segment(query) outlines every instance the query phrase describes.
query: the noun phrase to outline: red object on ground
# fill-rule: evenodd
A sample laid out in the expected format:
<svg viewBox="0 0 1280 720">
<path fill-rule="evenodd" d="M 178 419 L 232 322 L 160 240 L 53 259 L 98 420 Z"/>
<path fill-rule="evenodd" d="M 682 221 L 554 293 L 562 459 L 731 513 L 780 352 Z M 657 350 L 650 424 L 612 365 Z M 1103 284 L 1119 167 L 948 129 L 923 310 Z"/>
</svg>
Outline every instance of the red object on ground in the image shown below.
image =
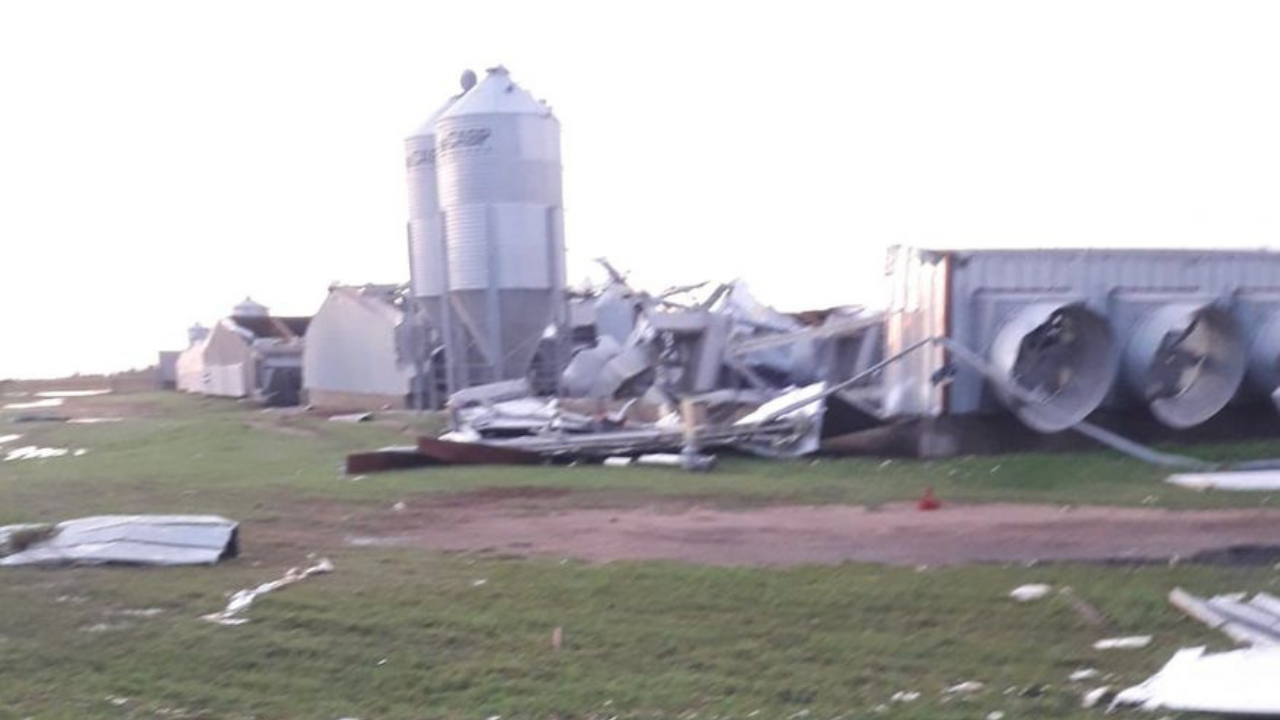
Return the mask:
<svg viewBox="0 0 1280 720">
<path fill-rule="evenodd" d="M 924 493 L 916 505 L 919 511 L 933 511 L 941 508 L 941 502 L 934 495 L 933 488 L 930 486 L 925 488 Z"/>
</svg>

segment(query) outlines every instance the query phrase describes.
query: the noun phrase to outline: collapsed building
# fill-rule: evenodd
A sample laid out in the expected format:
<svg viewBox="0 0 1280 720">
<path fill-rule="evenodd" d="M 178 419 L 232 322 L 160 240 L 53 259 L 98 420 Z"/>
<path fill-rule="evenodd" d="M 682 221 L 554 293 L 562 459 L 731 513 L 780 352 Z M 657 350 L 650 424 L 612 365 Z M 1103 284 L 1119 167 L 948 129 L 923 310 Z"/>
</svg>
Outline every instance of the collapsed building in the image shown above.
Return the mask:
<svg viewBox="0 0 1280 720">
<path fill-rule="evenodd" d="M 1084 441 L 1099 441 L 1152 462 L 1203 468 L 1210 464 L 1152 450 L 1134 441 L 1230 438 L 1273 433 L 1280 374 L 1280 254 L 1262 251 L 1140 250 L 1002 250 L 942 251 L 893 247 L 889 260 L 890 301 L 882 311 L 854 307 L 787 315 L 756 301 L 740 281 L 716 287 L 702 299 L 688 299 L 689 292 L 651 296 L 616 279 L 573 315 L 592 318 L 590 339 L 574 352 L 561 376 L 557 397 L 537 397 L 526 381 L 510 381 L 460 390 L 448 402 L 454 429 L 442 440 L 474 446 L 466 453 L 426 438 L 415 451 L 422 462 L 452 462 L 498 450 L 503 461 L 629 457 L 675 451 L 677 463 L 697 468 L 707 450 L 730 449 L 779 458 L 818 452 L 889 453 L 930 457 L 1012 449 L 1078 447 Z"/>
<path fill-rule="evenodd" d="M 265 306 L 247 298 L 234 308 L 230 316 L 219 321 L 207 332 L 192 330 L 190 347 L 181 354 L 176 363 L 178 389 L 186 392 L 233 398 L 248 398 L 269 405 L 293 405 L 298 403 L 302 384 L 302 355 L 309 318 L 272 316 Z"/>
</svg>

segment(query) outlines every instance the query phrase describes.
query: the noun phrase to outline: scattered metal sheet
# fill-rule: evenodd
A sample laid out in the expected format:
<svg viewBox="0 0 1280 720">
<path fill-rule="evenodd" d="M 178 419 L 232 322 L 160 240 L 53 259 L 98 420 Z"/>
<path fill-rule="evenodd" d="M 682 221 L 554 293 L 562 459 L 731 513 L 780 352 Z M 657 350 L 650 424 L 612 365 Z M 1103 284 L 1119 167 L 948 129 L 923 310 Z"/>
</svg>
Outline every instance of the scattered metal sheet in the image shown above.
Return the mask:
<svg viewBox="0 0 1280 720">
<path fill-rule="evenodd" d="M 1127 636 L 1099 640 L 1093 644 L 1094 649 L 1100 650 L 1123 649 L 1140 649 L 1149 645 L 1153 640 L 1152 636 Z"/>
<path fill-rule="evenodd" d="M 718 459 L 713 455 L 693 453 L 650 453 L 636 456 L 613 456 L 604 458 L 603 465 L 610 467 L 646 466 L 659 467 L 673 467 L 689 470 L 708 471 L 713 470 Z"/>
<path fill-rule="evenodd" d="M 1198 490 L 1253 491 L 1280 491 L 1280 471 L 1257 470 L 1257 471 L 1210 472 L 1202 473 L 1181 473 L 1172 475 L 1166 478 L 1165 482 L 1185 488 Z"/>
<path fill-rule="evenodd" d="M 347 456 L 345 466 L 347 474 L 353 475 L 423 467 L 442 464 L 439 461 L 419 452 L 416 446 L 392 446 L 370 452 L 354 453 Z"/>
<path fill-rule="evenodd" d="M 1052 588 L 1049 584 L 1026 584 L 1017 587 L 1010 591 L 1009 596 L 1014 600 L 1021 603 L 1031 602 L 1045 597 L 1051 592 Z"/>
<path fill-rule="evenodd" d="M 353 423 L 357 423 L 370 421 L 373 417 L 373 413 L 369 412 L 354 413 L 329 416 L 328 420 L 332 422 Z"/>
<path fill-rule="evenodd" d="M 101 389 L 79 390 L 56 390 L 40 391 L 35 393 L 36 397 L 47 398 L 68 398 L 98 396 L 109 394 L 113 391 L 109 388 L 99 388 Z"/>
<path fill-rule="evenodd" d="M 328 558 L 321 558 L 313 565 L 306 568 L 292 567 L 281 578 L 250 588 L 239 590 L 232 595 L 226 607 L 222 611 L 202 616 L 204 620 L 217 624 L 227 626 L 241 625 L 250 621 L 241 616 L 255 601 L 259 597 L 317 574 L 333 573 L 334 565 Z"/>
<path fill-rule="evenodd" d="M 18 410 L 39 409 L 57 407 L 61 406 L 64 402 L 62 398 L 48 398 L 44 399 L 30 401 L 4 404 L 3 409 L 12 410 Z"/>
<path fill-rule="evenodd" d="M 1176 587 L 1169 595 L 1169 602 L 1189 616 L 1216 630 L 1220 631 L 1238 643 L 1256 646 L 1280 646 L 1280 599 L 1267 593 L 1259 593 L 1246 602 L 1244 594 L 1221 595 L 1210 598 L 1201 598 Z"/>
<path fill-rule="evenodd" d="M 2 462 L 22 460 L 36 460 L 70 456 L 77 457 L 87 454 L 88 450 L 84 448 L 62 448 L 33 446 L 16 447 L 6 452 Z"/>
<path fill-rule="evenodd" d="M 0 559 L 0 566 L 53 565 L 93 565 L 116 564 L 165 566 L 213 564 L 238 554 L 238 523 L 218 516 L 172 515 L 141 515 L 137 516 L 102 516 L 82 518 L 49 525 L 47 536 L 31 537 L 33 526 L 27 525 L 0 527 L 0 547 L 8 546 L 14 551 Z M 30 537 L 30 542 L 13 543 L 14 538 Z"/>
<path fill-rule="evenodd" d="M 1142 684 L 1127 689 L 1118 694 L 1112 705 L 1136 705 L 1147 711 L 1168 710 L 1263 716 L 1280 716 L 1280 647 L 1259 647 L 1207 655 L 1203 646 L 1179 650 L 1162 669 Z"/>
</svg>

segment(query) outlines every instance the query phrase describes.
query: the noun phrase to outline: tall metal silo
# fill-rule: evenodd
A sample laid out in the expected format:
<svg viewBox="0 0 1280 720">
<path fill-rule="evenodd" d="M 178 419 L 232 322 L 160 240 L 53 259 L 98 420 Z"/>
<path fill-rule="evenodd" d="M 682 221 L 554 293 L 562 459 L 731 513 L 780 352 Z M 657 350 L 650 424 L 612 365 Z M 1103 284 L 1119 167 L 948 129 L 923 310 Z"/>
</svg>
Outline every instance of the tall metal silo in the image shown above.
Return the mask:
<svg viewBox="0 0 1280 720">
<path fill-rule="evenodd" d="M 496 67 L 441 115 L 435 127 L 439 205 L 443 220 L 446 261 L 444 271 L 452 327 L 445 341 L 452 390 L 475 384 L 525 377 L 548 325 L 563 325 L 565 310 L 564 284 L 565 266 L 559 124 L 549 107 L 512 82 L 506 68 Z"/>
<path fill-rule="evenodd" d="M 429 315 L 436 327 L 442 327 L 443 298 L 446 292 L 445 269 L 446 259 L 438 195 L 435 140 L 435 126 L 440 117 L 464 94 L 476 84 L 475 74 L 469 70 L 461 75 L 462 92 L 450 98 L 426 119 L 405 141 L 409 217 L 407 225 L 412 295 Z"/>
</svg>

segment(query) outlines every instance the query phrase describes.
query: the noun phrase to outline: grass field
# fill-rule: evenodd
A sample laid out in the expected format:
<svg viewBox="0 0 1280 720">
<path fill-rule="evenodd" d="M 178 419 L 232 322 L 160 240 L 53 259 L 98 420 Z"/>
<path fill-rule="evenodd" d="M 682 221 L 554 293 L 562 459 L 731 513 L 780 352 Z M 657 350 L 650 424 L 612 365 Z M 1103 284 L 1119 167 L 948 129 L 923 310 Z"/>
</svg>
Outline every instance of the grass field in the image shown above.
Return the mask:
<svg viewBox="0 0 1280 720">
<path fill-rule="evenodd" d="M 357 510 L 439 492 L 502 486 L 557 486 L 574 490 L 565 502 L 590 503 L 597 493 L 686 497 L 732 506 L 772 503 L 879 503 L 915 497 L 928 484 L 949 502 L 1011 501 L 1193 507 L 1258 506 L 1266 496 L 1192 493 L 1160 484 L 1162 473 L 1110 454 L 1028 455 L 928 463 L 866 459 L 770 462 L 730 458 L 714 474 L 694 475 L 655 469 L 553 468 L 453 468 L 394 473 L 353 481 L 339 473 L 345 452 L 407 441 L 431 420 L 395 419 L 356 425 L 249 409 L 232 402 L 156 393 L 83 399 L 79 406 L 127 420 L 97 425 L 3 424 L 0 434 L 23 433 L 20 444 L 88 448 L 86 456 L 0 463 L 0 523 L 53 520 L 96 513 L 179 512 L 218 513 L 243 521 L 243 557 L 212 568 L 0 570 L 0 718 L 600 718 L 725 718 L 986 717 L 1081 717 L 1098 713 L 1078 708 L 1084 687 L 1067 682 L 1068 673 L 1086 665 L 1114 675 L 1105 683 L 1122 686 L 1154 671 L 1180 645 L 1222 641 L 1168 607 L 1165 596 L 1174 585 L 1202 592 L 1274 590 L 1280 575 L 1275 568 L 1046 566 L 916 569 L 858 565 L 762 570 L 652 562 L 593 565 L 554 558 L 524 559 L 351 547 L 313 527 L 304 546 L 278 526 L 305 523 L 315 502 Z M 338 569 L 260 599 L 243 627 L 220 627 L 197 619 L 223 606 L 227 592 L 277 577 L 312 553 L 331 557 Z M 1069 585 L 1110 618 L 1106 630 L 1089 627 L 1060 596 L 1022 605 L 1004 596 L 1025 581 Z M 1105 633 L 1156 635 L 1150 649 L 1096 652 L 1090 644 Z M 1280 455 L 1280 446 L 1254 445 L 1194 449 L 1214 458 Z M 946 696 L 943 688 L 969 680 L 985 683 L 974 695 Z M 897 691 L 920 692 L 915 702 L 891 702 Z M 563 627 L 563 647 L 554 651 L 550 634 Z"/>
</svg>

